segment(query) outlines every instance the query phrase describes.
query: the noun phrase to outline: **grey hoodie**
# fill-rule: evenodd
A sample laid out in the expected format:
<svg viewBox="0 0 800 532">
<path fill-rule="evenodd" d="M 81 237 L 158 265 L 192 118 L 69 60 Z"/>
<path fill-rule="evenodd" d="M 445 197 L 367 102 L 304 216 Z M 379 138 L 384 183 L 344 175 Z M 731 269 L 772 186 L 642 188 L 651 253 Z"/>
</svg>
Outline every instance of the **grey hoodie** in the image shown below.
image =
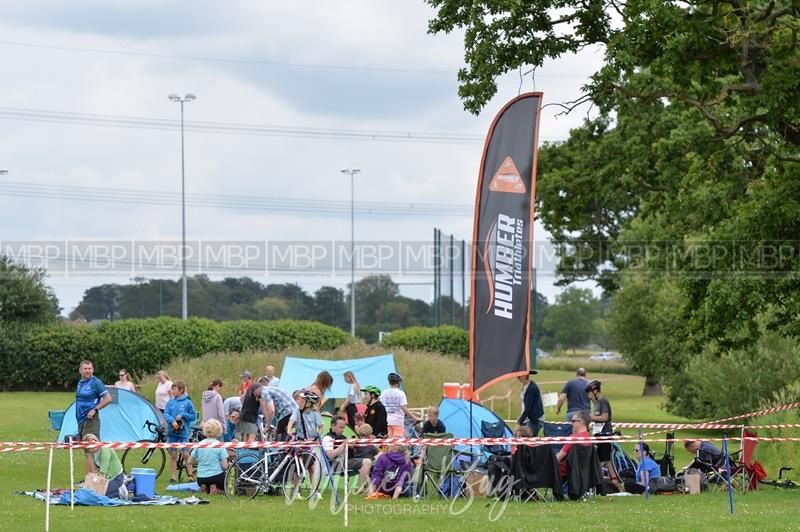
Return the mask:
<svg viewBox="0 0 800 532">
<path fill-rule="evenodd" d="M 222 397 L 214 390 L 205 390 L 202 395 L 202 403 L 201 405 L 204 422 L 213 419 L 219 420 L 224 430 L 226 427 L 226 422 L 224 414 Z"/>
</svg>

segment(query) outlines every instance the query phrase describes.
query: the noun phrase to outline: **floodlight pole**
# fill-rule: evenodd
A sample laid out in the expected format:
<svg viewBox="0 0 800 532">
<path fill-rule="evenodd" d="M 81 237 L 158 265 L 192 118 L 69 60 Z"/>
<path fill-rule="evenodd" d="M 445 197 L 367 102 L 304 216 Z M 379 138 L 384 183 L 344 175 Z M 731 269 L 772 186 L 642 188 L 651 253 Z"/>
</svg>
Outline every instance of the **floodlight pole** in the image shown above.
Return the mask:
<svg viewBox="0 0 800 532">
<path fill-rule="evenodd" d="M 181 118 L 180 122 L 181 136 L 181 201 L 182 223 L 182 244 L 181 249 L 182 271 L 182 320 L 188 320 L 188 302 L 186 256 L 186 218 L 185 195 L 185 159 L 184 136 L 184 103 L 192 101 L 196 99 L 195 95 L 187 93 L 184 97 L 174 94 L 169 95 L 170 101 L 180 103 L 180 112 Z"/>
<path fill-rule="evenodd" d="M 350 246 L 351 256 L 351 336 L 355 338 L 355 306 L 356 302 L 355 297 L 355 266 L 354 243 L 354 176 L 362 171 L 356 167 L 352 169 L 343 169 L 339 171 L 344 174 L 349 174 L 351 183 L 351 236 Z"/>
</svg>

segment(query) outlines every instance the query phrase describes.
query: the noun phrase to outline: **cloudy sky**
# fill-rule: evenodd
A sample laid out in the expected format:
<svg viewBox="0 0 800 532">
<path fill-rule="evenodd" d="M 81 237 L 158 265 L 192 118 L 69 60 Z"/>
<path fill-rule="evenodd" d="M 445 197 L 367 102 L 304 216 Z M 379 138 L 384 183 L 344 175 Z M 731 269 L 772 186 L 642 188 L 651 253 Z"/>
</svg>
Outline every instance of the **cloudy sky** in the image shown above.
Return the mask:
<svg viewBox="0 0 800 532">
<path fill-rule="evenodd" d="M 77 273 L 56 272 L 71 252 L 65 243 L 112 242 L 116 243 L 175 241 L 180 238 L 180 157 L 179 106 L 166 98 L 169 93 L 196 93 L 197 100 L 186 105 L 186 170 L 188 195 L 187 237 L 190 241 L 245 242 L 283 241 L 326 242 L 350 240 L 349 179 L 338 170 L 358 166 L 356 241 L 428 242 L 435 226 L 460 238 L 468 238 L 483 137 L 495 113 L 521 89 L 518 73 L 501 79 L 499 93 L 478 118 L 464 111 L 457 94 L 456 70 L 463 64 L 462 34 L 428 36 L 427 21 L 435 12 L 420 1 L 249 1 L 83 0 L 5 0 L 0 6 L 0 166 L 10 172 L 0 178 L 0 240 L 18 251 L 21 243 L 57 244 L 63 256 L 48 261 L 49 278 L 66 312 L 75 307 L 87 287 L 105 282 L 127 282 L 138 273 L 124 268 Z M 522 91 L 543 90 L 546 103 L 572 100 L 580 95 L 580 86 L 597 67 L 600 52 L 590 51 L 546 65 L 522 81 Z M 270 273 L 229 269 L 212 274 L 238 275 L 246 272 L 265 282 L 297 282 L 313 293 L 321 284 L 346 285 L 350 273 L 332 271 L 325 275 Z M 563 139 L 584 115 L 557 116 L 555 106 L 542 111 L 541 141 Z M 537 287 L 551 299 L 557 292 L 548 271 L 541 272 Z M 429 300 L 432 287 L 408 285 L 403 292 Z M 429 282 L 430 275 L 393 276 L 404 282 Z M 415 204 L 418 215 L 396 214 Z M 545 243 L 547 235 L 537 226 L 536 240 Z"/>
</svg>

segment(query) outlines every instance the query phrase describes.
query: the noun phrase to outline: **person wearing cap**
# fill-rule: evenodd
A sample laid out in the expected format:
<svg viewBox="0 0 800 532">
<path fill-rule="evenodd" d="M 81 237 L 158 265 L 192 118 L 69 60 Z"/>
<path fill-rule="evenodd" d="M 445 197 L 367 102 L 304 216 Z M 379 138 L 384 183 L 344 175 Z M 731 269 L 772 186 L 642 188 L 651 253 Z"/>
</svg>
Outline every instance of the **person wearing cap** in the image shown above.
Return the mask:
<svg viewBox="0 0 800 532">
<path fill-rule="evenodd" d="M 399 387 L 402 380 L 402 376 L 394 372 L 390 372 L 387 377 L 390 388 L 383 391 L 380 396 L 380 401 L 385 408 L 387 417 L 388 433 L 388 437 L 405 437 L 405 417 L 409 417 L 417 423 L 419 420 L 408 407 L 407 397 L 404 391 Z"/>
<path fill-rule="evenodd" d="M 241 384 L 239 388 L 239 395 L 243 403 L 244 399 L 244 396 L 248 389 L 252 386 L 253 382 L 252 375 L 249 371 L 245 370 L 240 375 L 241 380 Z"/>
<path fill-rule="evenodd" d="M 585 386 L 586 392 L 594 404 L 594 412 L 590 414 L 590 418 L 594 425 L 593 434 L 603 436 L 609 436 L 613 434 L 612 419 L 612 412 L 610 404 L 607 398 L 602 394 L 601 381 L 597 380 L 593 380 Z M 597 443 L 597 452 L 599 461 L 604 465 L 609 473 L 611 481 L 617 486 L 621 486 L 612 458 L 612 442 Z"/>
<path fill-rule="evenodd" d="M 363 388 L 364 396 L 363 401 L 366 406 L 364 417 L 364 422 L 372 427 L 373 432 L 376 437 L 384 437 L 388 434 L 387 416 L 385 406 L 380 402 L 381 390 L 377 386 L 369 385 Z"/>
<path fill-rule="evenodd" d="M 527 374 L 516 377 L 522 385 L 520 396 L 522 403 L 522 411 L 517 421 L 519 425 L 523 425 L 529 427 L 534 437 L 537 437 L 540 430 L 543 426 L 544 422 L 544 409 L 540 390 L 537 384 L 530 379 L 530 375 L 534 375 L 538 373 L 536 370 L 530 370 Z"/>
<path fill-rule="evenodd" d="M 223 382 L 219 379 L 213 379 L 210 384 L 207 390 L 203 392 L 201 408 L 204 422 L 213 419 L 217 420 L 223 428 L 223 434 L 227 431 L 223 400 L 219 392 L 223 386 Z"/>
</svg>

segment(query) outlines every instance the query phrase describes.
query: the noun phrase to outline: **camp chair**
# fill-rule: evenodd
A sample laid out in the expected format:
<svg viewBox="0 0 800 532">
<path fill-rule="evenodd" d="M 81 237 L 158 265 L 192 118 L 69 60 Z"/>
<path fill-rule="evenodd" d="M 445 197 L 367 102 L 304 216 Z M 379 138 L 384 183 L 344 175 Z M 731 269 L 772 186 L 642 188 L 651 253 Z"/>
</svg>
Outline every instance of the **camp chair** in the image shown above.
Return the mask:
<svg viewBox="0 0 800 532">
<path fill-rule="evenodd" d="M 602 485 L 602 474 L 596 448 L 595 446 L 586 446 L 578 444 L 573 444 L 566 458 L 568 465 L 568 473 L 566 485 L 566 492 L 571 500 L 577 500 L 587 495 L 593 498 L 596 496 L 598 487 Z"/>
<path fill-rule="evenodd" d="M 545 422 L 543 425 L 543 435 L 546 437 L 569 437 L 572 433 L 572 428 L 571 424 L 561 423 L 551 423 Z M 563 447 L 563 443 L 550 444 L 555 454 Z"/>
<path fill-rule="evenodd" d="M 675 455 L 674 454 L 674 441 L 667 441 L 665 445 L 665 449 L 663 455 L 655 460 L 659 465 L 661 474 L 664 477 L 676 477 L 676 472 L 674 462 Z M 671 440 L 674 439 L 674 433 L 667 433 L 666 436 L 667 440 Z"/>
<path fill-rule="evenodd" d="M 506 435 L 507 425 L 502 421 L 493 422 L 485 421 L 481 421 L 481 436 L 484 438 L 501 438 Z M 510 456 L 511 452 L 508 445 L 482 445 L 481 448 L 485 460 L 492 456 Z"/>
<path fill-rule="evenodd" d="M 48 418 L 50 425 L 48 431 L 52 431 L 59 432 L 61 429 L 63 421 L 65 415 L 65 411 L 48 410 Z"/>
<path fill-rule="evenodd" d="M 509 475 L 505 485 L 500 481 L 500 486 L 510 493 L 513 499 L 523 502 L 534 500 L 563 500 L 558 461 L 550 445 L 531 446 L 527 445 L 519 445 L 512 457 Z"/>
<path fill-rule="evenodd" d="M 736 483 L 743 493 L 756 489 L 759 482 L 756 463 L 754 457 L 757 445 L 757 440 L 742 439 L 742 448 L 731 455 L 731 479 L 736 479 Z M 743 438 L 753 438 L 757 437 L 757 433 L 745 430 L 743 433 Z"/>
<path fill-rule="evenodd" d="M 453 447 L 449 445 L 430 445 L 425 447 L 421 462 L 421 471 L 419 475 L 416 495 L 423 497 L 427 496 L 428 483 L 432 483 L 439 495 L 443 498 L 455 498 L 459 496 L 465 497 L 467 492 L 463 488 L 463 478 L 458 475 L 459 471 L 454 468 L 454 459 L 455 455 Z M 453 433 L 443 433 L 437 438 L 453 438 Z M 430 438 L 432 435 L 425 434 L 422 438 Z"/>
</svg>

